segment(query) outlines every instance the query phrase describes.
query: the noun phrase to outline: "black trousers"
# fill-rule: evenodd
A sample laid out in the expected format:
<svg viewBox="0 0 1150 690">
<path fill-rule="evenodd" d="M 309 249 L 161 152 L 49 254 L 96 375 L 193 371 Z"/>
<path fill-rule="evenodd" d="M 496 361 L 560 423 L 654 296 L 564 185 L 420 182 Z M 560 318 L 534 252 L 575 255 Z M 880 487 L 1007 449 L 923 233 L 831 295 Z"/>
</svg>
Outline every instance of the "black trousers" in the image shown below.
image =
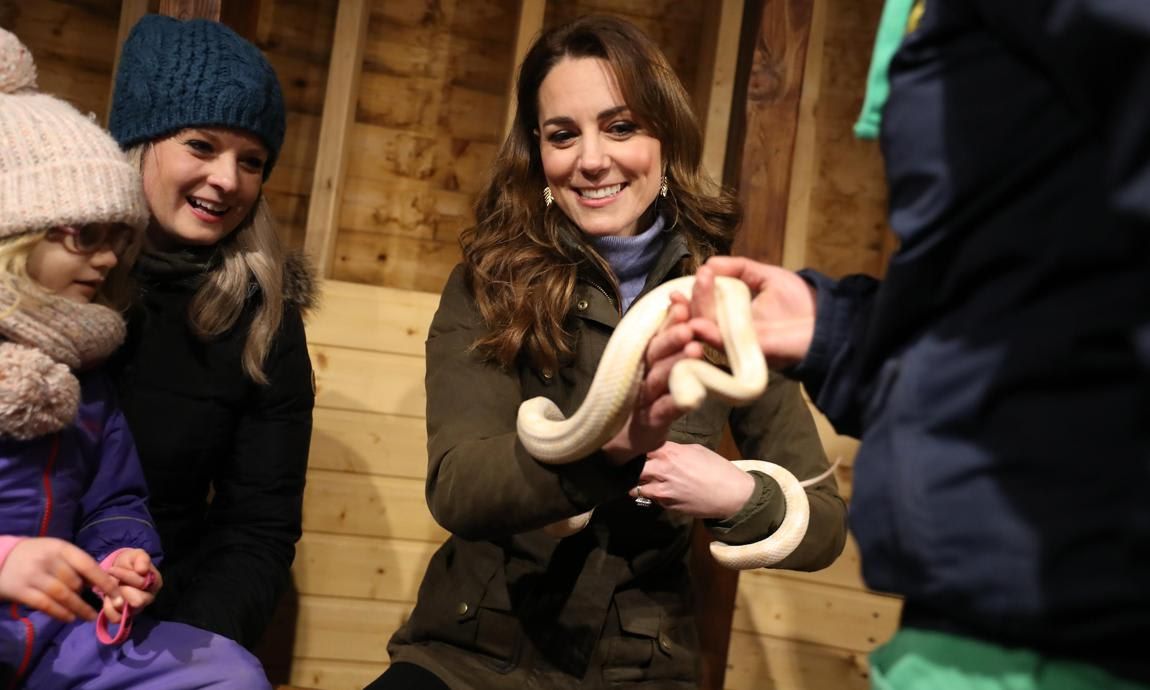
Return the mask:
<svg viewBox="0 0 1150 690">
<path fill-rule="evenodd" d="M 401 662 L 392 665 L 381 676 L 364 688 L 364 690 L 451 690 L 448 686 L 436 676 L 422 667 L 411 663 Z"/>
</svg>

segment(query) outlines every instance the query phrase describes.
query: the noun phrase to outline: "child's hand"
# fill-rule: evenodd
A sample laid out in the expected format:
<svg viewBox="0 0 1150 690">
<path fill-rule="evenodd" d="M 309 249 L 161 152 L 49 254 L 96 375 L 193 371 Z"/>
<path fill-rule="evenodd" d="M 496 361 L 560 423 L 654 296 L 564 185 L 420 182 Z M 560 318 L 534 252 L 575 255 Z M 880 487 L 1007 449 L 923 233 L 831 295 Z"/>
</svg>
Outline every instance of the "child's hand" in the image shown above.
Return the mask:
<svg viewBox="0 0 1150 690">
<path fill-rule="evenodd" d="M 123 597 L 115 578 L 102 570 L 91 556 L 71 543 L 56 538 L 42 537 L 23 540 L 12 549 L 0 570 L 0 599 L 19 603 L 41 611 L 59 620 L 71 623 L 77 616 L 89 621 L 95 620 L 96 612 L 77 594 L 86 583 L 103 591 L 106 596 L 105 602 L 110 602 L 123 606 Z"/>
<path fill-rule="evenodd" d="M 105 597 L 103 609 L 106 617 L 112 624 L 120 623 L 123 606 L 125 602 L 136 610 L 146 607 L 154 601 L 155 595 L 162 586 L 162 577 L 153 564 L 148 553 L 141 549 L 123 549 L 116 557 L 108 571 L 119 583 L 120 598 Z M 151 585 L 147 583 L 151 574 Z"/>
</svg>

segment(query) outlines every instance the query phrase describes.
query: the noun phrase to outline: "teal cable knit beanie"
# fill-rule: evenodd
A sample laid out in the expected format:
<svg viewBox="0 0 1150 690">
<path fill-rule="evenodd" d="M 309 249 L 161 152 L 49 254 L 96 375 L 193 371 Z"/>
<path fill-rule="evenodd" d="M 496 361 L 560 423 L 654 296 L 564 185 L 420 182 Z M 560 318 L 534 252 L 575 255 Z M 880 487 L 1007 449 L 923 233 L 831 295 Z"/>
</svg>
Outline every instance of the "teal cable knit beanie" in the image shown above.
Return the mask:
<svg viewBox="0 0 1150 690">
<path fill-rule="evenodd" d="M 123 148 L 158 139 L 190 127 L 225 127 L 253 133 L 267 146 L 269 157 L 263 173 L 265 180 L 273 168 L 282 145 L 286 126 L 283 97 L 275 71 L 257 47 L 221 23 L 202 19 L 183 21 L 160 15 L 145 15 L 133 28 L 123 46 L 116 78 L 108 130 Z"/>
</svg>

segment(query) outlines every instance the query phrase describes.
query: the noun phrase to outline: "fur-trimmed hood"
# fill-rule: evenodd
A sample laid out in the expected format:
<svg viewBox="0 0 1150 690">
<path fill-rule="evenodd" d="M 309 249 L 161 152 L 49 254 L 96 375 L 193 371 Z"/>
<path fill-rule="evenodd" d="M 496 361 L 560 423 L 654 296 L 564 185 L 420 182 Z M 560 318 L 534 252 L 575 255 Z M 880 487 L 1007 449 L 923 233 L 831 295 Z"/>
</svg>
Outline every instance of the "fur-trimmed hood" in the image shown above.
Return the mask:
<svg viewBox="0 0 1150 690">
<path fill-rule="evenodd" d="M 284 265 L 283 290 L 285 300 L 299 308 L 304 317 L 319 306 L 319 281 L 315 267 L 309 256 L 301 251 L 292 251 L 287 254 Z"/>
</svg>

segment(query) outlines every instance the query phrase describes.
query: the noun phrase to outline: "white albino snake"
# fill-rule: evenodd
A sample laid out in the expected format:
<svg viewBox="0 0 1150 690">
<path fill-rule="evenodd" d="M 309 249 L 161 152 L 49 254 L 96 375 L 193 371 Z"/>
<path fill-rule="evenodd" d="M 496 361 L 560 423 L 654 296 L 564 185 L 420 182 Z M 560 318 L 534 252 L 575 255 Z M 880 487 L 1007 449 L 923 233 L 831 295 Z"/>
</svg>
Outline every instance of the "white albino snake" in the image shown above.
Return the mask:
<svg viewBox="0 0 1150 690">
<path fill-rule="evenodd" d="M 666 282 L 635 303 L 624 316 L 608 343 L 586 397 L 578 410 L 567 420 L 555 404 L 545 397 L 535 397 L 520 404 L 517 422 L 518 436 L 525 447 L 537 460 L 550 464 L 566 464 L 585 457 L 598 449 L 624 426 L 632 409 L 644 369 L 643 357 L 648 343 L 664 323 L 674 291 L 690 297 L 695 277 L 683 277 Z M 691 410 L 699 408 L 709 392 L 734 405 L 747 405 L 761 396 L 767 385 L 767 368 L 750 322 L 750 290 L 739 280 L 718 276 L 715 286 L 717 320 L 732 375 L 702 360 L 681 360 L 672 369 L 668 386 L 678 406 Z M 834 469 L 802 483 L 783 467 L 761 460 L 739 460 L 734 463 L 743 470 L 763 472 L 776 480 L 782 489 L 786 512 L 782 525 L 766 539 L 739 547 L 712 541 L 711 551 L 716 560 L 729 568 L 746 569 L 773 566 L 788 556 L 804 538 L 809 520 L 809 504 L 803 487 L 821 481 Z M 590 519 L 590 512 L 551 525 L 546 529 L 555 536 L 565 536 L 584 528 Z"/>
</svg>

